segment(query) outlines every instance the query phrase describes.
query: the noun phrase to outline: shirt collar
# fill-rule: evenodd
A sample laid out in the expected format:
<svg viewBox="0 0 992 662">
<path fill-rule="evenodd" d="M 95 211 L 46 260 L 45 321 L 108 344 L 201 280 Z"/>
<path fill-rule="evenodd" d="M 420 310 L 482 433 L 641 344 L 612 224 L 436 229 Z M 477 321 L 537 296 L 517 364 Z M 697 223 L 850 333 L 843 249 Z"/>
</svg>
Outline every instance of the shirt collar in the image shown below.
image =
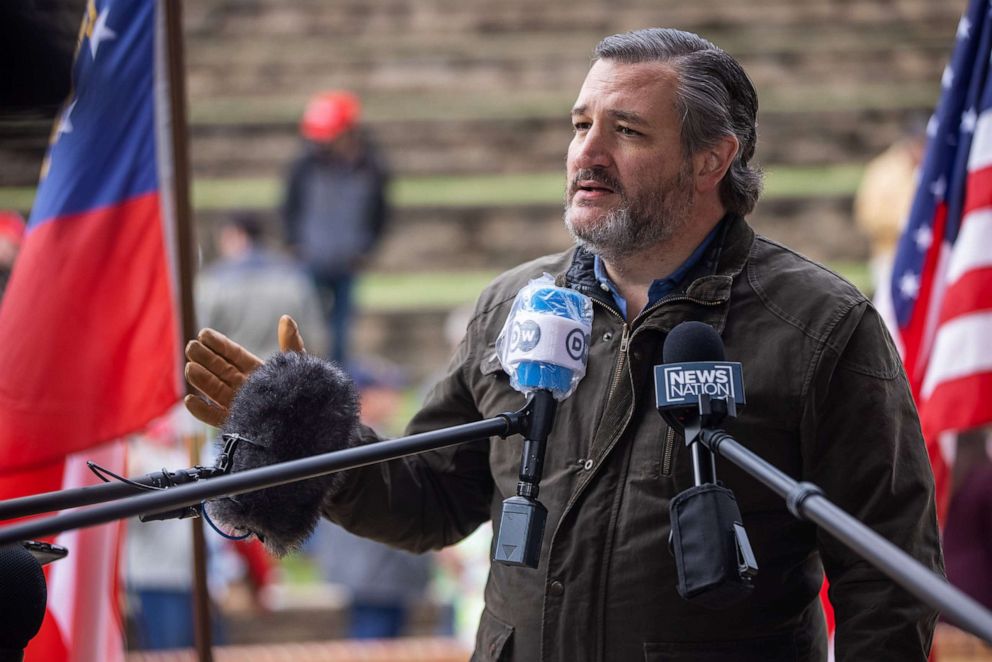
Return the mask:
<svg viewBox="0 0 992 662">
<path fill-rule="evenodd" d="M 686 275 L 701 259 L 713 241 L 723 224 L 722 219 L 708 234 L 679 267 L 666 277 L 653 281 L 649 288 L 647 306 L 649 307 L 676 289 Z M 627 302 L 621 295 L 615 285 L 609 278 L 606 272 L 605 265 L 600 257 L 596 255 L 593 262 L 594 275 L 601 289 L 611 294 L 621 314 L 627 319 Z"/>
</svg>

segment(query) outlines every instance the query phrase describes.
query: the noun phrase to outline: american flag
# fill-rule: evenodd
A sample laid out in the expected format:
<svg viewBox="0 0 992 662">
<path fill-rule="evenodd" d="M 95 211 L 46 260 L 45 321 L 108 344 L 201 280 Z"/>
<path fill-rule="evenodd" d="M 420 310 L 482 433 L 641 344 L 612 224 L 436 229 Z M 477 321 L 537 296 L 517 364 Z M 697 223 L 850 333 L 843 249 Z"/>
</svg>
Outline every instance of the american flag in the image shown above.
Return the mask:
<svg viewBox="0 0 992 662">
<path fill-rule="evenodd" d="M 992 421 L 992 85 L 989 80 L 992 49 L 992 6 L 988 0 L 973 0 L 959 22 L 953 56 L 943 72 L 941 99 L 927 126 L 927 144 L 914 201 L 892 265 L 891 298 L 895 322 L 894 335 L 901 352 L 919 412 L 934 473 L 940 512 L 946 504 L 949 487 L 949 451 L 939 443 L 944 433 L 967 429 Z"/>
</svg>

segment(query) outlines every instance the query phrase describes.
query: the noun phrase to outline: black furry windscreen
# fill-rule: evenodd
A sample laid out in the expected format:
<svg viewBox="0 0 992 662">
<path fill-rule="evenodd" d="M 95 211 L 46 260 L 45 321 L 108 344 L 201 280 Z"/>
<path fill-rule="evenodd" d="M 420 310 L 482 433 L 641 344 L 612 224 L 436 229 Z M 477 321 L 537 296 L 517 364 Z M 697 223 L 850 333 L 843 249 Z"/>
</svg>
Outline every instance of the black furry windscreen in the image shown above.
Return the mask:
<svg viewBox="0 0 992 662">
<path fill-rule="evenodd" d="M 231 472 L 261 467 L 351 447 L 358 444 L 358 395 L 350 378 L 338 366 L 311 355 L 289 352 L 275 355 L 253 373 L 237 392 L 222 433 L 236 433 L 249 439 L 254 443 L 240 442 L 231 461 Z M 320 517 L 320 507 L 325 495 L 341 478 L 336 473 L 210 502 L 209 513 L 213 519 L 229 527 L 254 532 L 272 553 L 281 556 L 298 548 L 312 533 Z"/>
</svg>

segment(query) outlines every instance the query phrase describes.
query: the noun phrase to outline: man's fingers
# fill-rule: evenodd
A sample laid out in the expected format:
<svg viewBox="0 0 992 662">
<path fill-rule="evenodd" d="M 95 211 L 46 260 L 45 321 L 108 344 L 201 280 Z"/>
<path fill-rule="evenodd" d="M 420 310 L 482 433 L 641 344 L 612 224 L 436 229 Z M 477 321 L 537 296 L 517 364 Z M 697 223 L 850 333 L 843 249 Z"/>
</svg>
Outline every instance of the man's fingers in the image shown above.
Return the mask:
<svg viewBox="0 0 992 662">
<path fill-rule="evenodd" d="M 278 341 L 281 352 L 287 352 L 291 351 L 300 353 L 305 352 L 305 346 L 298 326 L 291 316 L 287 315 L 283 315 L 280 319 L 278 325 Z"/>
<path fill-rule="evenodd" d="M 186 356 L 190 363 L 199 365 L 236 390 L 247 379 L 247 374 L 223 357 L 219 355 L 198 340 L 192 340 L 186 346 Z"/>
<path fill-rule="evenodd" d="M 184 403 L 187 409 L 194 417 L 203 422 L 216 427 L 221 427 L 226 419 L 228 411 L 214 404 L 199 396 L 193 395 L 186 395 L 184 399 Z"/>
<path fill-rule="evenodd" d="M 253 371 L 262 364 L 262 360 L 237 343 L 231 340 L 224 335 L 212 329 L 206 328 L 200 331 L 197 337 L 198 341 L 231 364 L 246 375 Z"/>
<path fill-rule="evenodd" d="M 197 363 L 191 362 L 185 365 L 185 376 L 188 383 L 205 395 L 209 399 L 225 408 L 229 407 L 233 399 L 236 388 L 220 380 L 214 373 Z"/>
</svg>

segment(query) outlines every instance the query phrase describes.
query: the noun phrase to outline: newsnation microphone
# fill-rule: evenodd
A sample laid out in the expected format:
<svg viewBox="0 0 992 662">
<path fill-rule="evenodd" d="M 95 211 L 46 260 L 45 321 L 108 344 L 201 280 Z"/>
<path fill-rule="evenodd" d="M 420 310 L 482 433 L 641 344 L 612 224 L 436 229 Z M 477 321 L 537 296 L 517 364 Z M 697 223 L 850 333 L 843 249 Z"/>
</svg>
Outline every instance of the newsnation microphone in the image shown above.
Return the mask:
<svg viewBox="0 0 992 662">
<path fill-rule="evenodd" d="M 818 595 L 825 573 L 836 618 L 837 661 L 926 661 L 937 614 L 815 525 L 794 518 L 784 500 L 726 461 L 717 466 L 719 506 L 744 525 L 735 545 L 752 559 L 741 566 L 742 589 L 721 600 L 695 601 L 682 598 L 675 555 L 683 541 L 670 540 L 671 501 L 697 484 L 707 462 L 686 446 L 679 417 L 658 415 L 653 368 L 664 362 L 665 339 L 680 322 L 694 320 L 716 331 L 728 361 L 739 363 L 747 400 L 723 427 L 741 443 L 792 477 L 817 484 L 830 499 L 934 572 L 942 573 L 932 477 L 913 403 L 898 355 L 877 313 L 860 291 L 837 275 L 771 240 L 756 235 L 746 221 L 761 191 L 760 174 L 752 164 L 756 145 L 757 94 L 741 66 L 721 49 L 689 32 L 650 29 L 604 38 L 571 112 L 575 136 L 568 147 L 565 222 L 576 243 L 572 250 L 526 263 L 500 276 L 484 290 L 448 370 L 409 425 L 409 433 L 440 429 L 519 409 L 524 401 L 502 363 L 509 348 L 534 345 L 535 328 L 559 338 L 559 326 L 536 314 L 497 342 L 523 288 L 548 273 L 554 286 L 591 300 L 586 373 L 554 410 L 545 454 L 526 452 L 539 480 L 524 479 L 519 438 L 484 440 L 344 472 L 320 487 L 321 513 L 354 533 L 416 552 L 453 545 L 490 518 L 495 523 L 494 554 L 517 553 L 498 544 L 504 532 L 513 537 L 538 529 L 534 563 L 492 563 L 473 660 L 489 661 L 826 661 L 828 636 Z M 223 425 L 239 387 L 262 362 L 222 335 L 205 329 L 188 347 L 187 379 L 205 395 L 187 402 L 192 412 L 206 422 Z M 285 318 L 279 325 L 283 349 L 303 349 L 295 324 Z M 335 439 L 337 448 L 378 441 L 372 429 Z M 285 538 L 269 533 L 266 543 L 280 551 L 298 543 L 299 532 Z M 503 503 L 518 497 L 528 504 L 516 512 Z M 499 522 L 525 522 L 506 533 Z"/>
</svg>

